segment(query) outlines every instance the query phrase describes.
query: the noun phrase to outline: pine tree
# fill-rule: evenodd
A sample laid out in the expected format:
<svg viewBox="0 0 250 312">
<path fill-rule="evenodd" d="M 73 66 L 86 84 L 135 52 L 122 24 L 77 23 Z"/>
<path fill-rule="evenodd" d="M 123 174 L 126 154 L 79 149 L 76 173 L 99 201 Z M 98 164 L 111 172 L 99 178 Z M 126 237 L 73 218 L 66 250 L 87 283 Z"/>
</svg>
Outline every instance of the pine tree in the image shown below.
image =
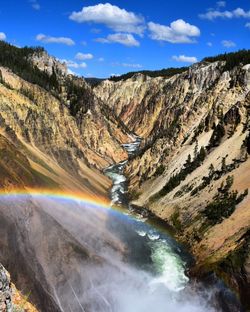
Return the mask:
<svg viewBox="0 0 250 312">
<path fill-rule="evenodd" d="M 206 148 L 205 150 L 204 146 L 202 146 L 199 153 L 198 158 L 199 162 L 203 162 L 206 157 L 207 153 L 206 152 Z"/>
<path fill-rule="evenodd" d="M 221 167 L 221 171 L 224 172 L 226 171 L 226 157 L 224 157 L 222 158 Z"/>
<path fill-rule="evenodd" d="M 214 166 L 212 163 L 209 167 L 209 178 L 212 178 L 214 174 Z"/>
<path fill-rule="evenodd" d="M 2 84 L 4 81 L 2 74 L 2 71 L 0 69 L 0 83 Z"/>
<path fill-rule="evenodd" d="M 195 141 L 194 154 L 194 158 L 197 158 L 198 154 L 198 146 L 199 148 L 197 138 Z"/>
</svg>

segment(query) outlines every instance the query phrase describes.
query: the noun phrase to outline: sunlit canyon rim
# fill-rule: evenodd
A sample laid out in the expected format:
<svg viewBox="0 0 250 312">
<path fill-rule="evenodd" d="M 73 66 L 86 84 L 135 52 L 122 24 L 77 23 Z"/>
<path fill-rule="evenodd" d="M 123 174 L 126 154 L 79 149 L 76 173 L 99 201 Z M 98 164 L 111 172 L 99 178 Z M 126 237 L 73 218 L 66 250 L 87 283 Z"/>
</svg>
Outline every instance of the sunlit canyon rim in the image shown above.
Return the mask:
<svg viewBox="0 0 250 312">
<path fill-rule="evenodd" d="M 0 311 L 59 311 L 118 312 L 181 311 L 185 312 L 220 311 L 246 311 L 249 307 L 249 275 L 250 269 L 249 236 L 250 217 L 248 189 L 250 184 L 249 175 L 250 138 L 249 133 L 250 91 L 250 51 L 245 51 L 206 59 L 178 72 L 168 71 L 161 75 L 154 73 L 136 73 L 131 77 L 122 77 L 103 81 L 90 85 L 82 78 L 67 73 L 66 65 L 50 55 L 42 48 L 20 48 L 0 42 L 0 226 Z"/>
</svg>

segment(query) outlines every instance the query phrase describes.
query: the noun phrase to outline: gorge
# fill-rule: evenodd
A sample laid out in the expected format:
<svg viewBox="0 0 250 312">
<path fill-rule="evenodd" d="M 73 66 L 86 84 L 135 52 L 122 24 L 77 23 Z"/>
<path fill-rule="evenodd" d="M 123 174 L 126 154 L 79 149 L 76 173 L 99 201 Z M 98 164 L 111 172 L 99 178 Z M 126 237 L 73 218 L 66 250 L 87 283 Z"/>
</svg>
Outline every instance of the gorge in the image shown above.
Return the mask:
<svg viewBox="0 0 250 312">
<path fill-rule="evenodd" d="M 243 59 L 236 55 L 238 62 L 229 69 L 223 57 L 205 60 L 193 65 L 179 73 L 164 77 L 150 77 L 138 72 L 130 78 L 116 81 L 106 80 L 93 87 L 89 86 L 84 79 L 66 73 L 65 65 L 49 55 L 43 49 L 19 48 L 1 42 L 1 55 L 13 55 L 9 63 L 1 58 L 0 103 L 0 261 L 9 272 L 16 286 L 34 305 L 38 311 L 100 311 L 139 312 L 175 310 L 186 312 L 205 311 L 243 311 L 249 308 L 250 253 L 249 242 L 250 215 L 249 206 L 249 160 L 250 64 L 249 51 L 242 51 Z M 19 72 L 20 62 L 27 70 Z M 112 202 L 110 206 L 109 191 Z"/>
</svg>

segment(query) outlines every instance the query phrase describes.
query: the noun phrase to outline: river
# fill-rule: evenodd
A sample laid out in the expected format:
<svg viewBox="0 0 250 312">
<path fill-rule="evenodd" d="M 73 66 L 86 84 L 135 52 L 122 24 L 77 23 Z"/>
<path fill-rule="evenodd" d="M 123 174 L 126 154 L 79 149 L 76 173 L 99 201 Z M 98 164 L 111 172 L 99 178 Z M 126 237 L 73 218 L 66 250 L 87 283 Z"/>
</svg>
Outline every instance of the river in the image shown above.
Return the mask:
<svg viewBox="0 0 250 312">
<path fill-rule="evenodd" d="M 133 226 L 129 229 L 135 231 L 137 235 L 133 237 L 133 240 L 128 239 L 127 242 L 131 249 L 132 258 L 128 259 L 129 263 L 151 274 L 151 279 L 148 283 L 148 287 L 145 288 L 143 296 L 146 303 L 143 308 L 136 310 L 127 308 L 126 312 L 138 311 L 149 312 L 155 307 L 153 311 L 183 311 L 187 312 L 200 311 L 242 311 L 234 295 L 231 291 L 227 289 L 223 283 L 212 274 L 208 279 L 207 283 L 199 282 L 194 282 L 189 279 L 187 272 L 194 261 L 191 255 L 186 251 L 184 247 L 175 241 L 168 230 L 168 224 L 163 225 L 159 220 L 142 210 L 142 214 L 129 203 L 127 178 L 124 174 L 124 169 L 128 161 L 124 161 L 117 164 L 112 165 L 105 170 L 105 174 L 113 181 L 110 193 L 111 201 L 111 205 L 115 207 L 119 206 L 123 214 L 127 215 L 131 218 L 130 222 Z M 129 156 L 133 156 L 137 152 L 140 147 L 141 139 L 135 135 L 133 143 L 123 144 Z M 152 308 L 148 303 L 150 296 L 153 303 Z"/>
</svg>

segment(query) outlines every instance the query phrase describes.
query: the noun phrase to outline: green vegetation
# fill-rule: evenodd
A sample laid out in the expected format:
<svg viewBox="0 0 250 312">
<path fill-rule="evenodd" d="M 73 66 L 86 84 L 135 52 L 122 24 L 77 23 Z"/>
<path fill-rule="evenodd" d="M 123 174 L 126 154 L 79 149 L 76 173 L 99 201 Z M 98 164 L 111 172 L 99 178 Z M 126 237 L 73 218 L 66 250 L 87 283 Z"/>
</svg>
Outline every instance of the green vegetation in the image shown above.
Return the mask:
<svg viewBox="0 0 250 312">
<path fill-rule="evenodd" d="M 239 163 L 245 162 L 247 159 L 248 158 L 234 159 L 232 163 L 228 164 L 226 164 L 226 157 L 223 157 L 221 163 L 221 169 L 216 171 L 212 163 L 209 168 L 209 172 L 208 176 L 205 176 L 202 178 L 203 182 L 191 191 L 191 196 L 193 196 L 197 194 L 198 192 L 202 190 L 206 187 L 213 181 L 218 180 L 224 175 L 232 171 L 238 167 L 239 165 Z"/>
<path fill-rule="evenodd" d="M 122 80 L 126 80 L 132 77 L 137 74 L 143 74 L 147 76 L 154 77 L 162 77 L 169 78 L 177 74 L 179 74 L 188 70 L 188 67 L 183 67 L 179 68 L 170 68 L 159 70 L 154 71 L 146 70 L 138 71 L 134 72 L 130 72 L 119 76 L 111 76 L 109 79 L 109 80 L 117 82 Z"/>
<path fill-rule="evenodd" d="M 40 53 L 44 51 L 44 48 L 40 47 L 30 47 L 18 48 L 3 41 L 0 41 L 0 65 L 8 68 L 25 80 L 31 83 L 36 84 L 42 87 L 47 90 L 58 90 L 59 86 L 55 72 L 50 76 L 48 73 L 39 70 L 37 66 L 35 66 L 30 62 L 29 58 L 32 54 L 36 53 Z"/>
<path fill-rule="evenodd" d="M 248 134 L 243 142 L 242 147 L 245 148 L 246 148 L 247 153 L 250 154 L 250 133 L 248 133 Z"/>
<path fill-rule="evenodd" d="M 223 69 L 224 69 L 224 71 L 232 70 L 234 67 L 239 65 L 240 64 L 244 65 L 249 64 L 250 64 L 250 50 L 243 49 L 236 52 L 227 53 L 216 55 L 218 56 L 211 57 L 207 57 L 203 59 L 203 61 L 208 62 L 225 61 L 226 63 Z"/>
<path fill-rule="evenodd" d="M 191 192 L 193 188 L 193 184 L 187 184 L 183 186 L 182 186 L 180 190 L 175 193 L 174 198 L 181 197 L 183 194 Z"/>
<path fill-rule="evenodd" d="M 195 157 L 193 161 L 192 162 L 191 157 L 189 154 L 184 166 L 180 171 L 180 172 L 172 176 L 162 189 L 156 194 L 152 197 L 152 200 L 165 196 L 166 194 L 170 192 L 175 188 L 191 173 L 202 164 L 206 156 L 206 151 L 204 147 L 202 145 L 199 152 L 197 151 L 197 147 L 195 147 Z"/>
<path fill-rule="evenodd" d="M 98 78 L 85 78 L 86 82 L 92 87 L 93 87 L 93 88 L 97 86 L 106 79 Z"/>
<path fill-rule="evenodd" d="M 162 175 L 163 174 L 165 170 L 165 166 L 161 164 L 158 168 L 157 166 L 156 172 L 155 170 L 154 176 L 157 176 L 155 177 Z"/>
<path fill-rule="evenodd" d="M 238 195 L 238 191 L 230 191 L 231 186 L 232 188 L 233 182 L 233 176 L 228 176 L 224 185 L 223 181 L 221 185 L 218 189 L 218 192 L 211 203 L 207 205 L 203 213 L 207 219 L 209 223 L 209 224 L 214 225 L 222 222 L 224 218 L 228 218 L 234 211 L 236 207 L 236 205 L 240 203 L 248 193 L 248 192 L 247 188 L 242 194 Z"/>
<path fill-rule="evenodd" d="M 181 232 L 182 228 L 181 222 L 180 219 L 180 215 L 178 207 L 172 215 L 171 214 L 170 220 L 172 224 L 176 231 Z"/>
<path fill-rule="evenodd" d="M 92 91 L 87 89 L 82 83 L 82 81 L 77 78 L 73 79 L 69 78 L 65 80 L 65 86 L 67 94 L 67 100 L 70 102 L 69 109 L 72 116 L 76 116 L 80 110 L 83 114 L 87 112 L 91 105 L 91 103 L 93 96 L 93 95 L 89 93 Z"/>
</svg>

